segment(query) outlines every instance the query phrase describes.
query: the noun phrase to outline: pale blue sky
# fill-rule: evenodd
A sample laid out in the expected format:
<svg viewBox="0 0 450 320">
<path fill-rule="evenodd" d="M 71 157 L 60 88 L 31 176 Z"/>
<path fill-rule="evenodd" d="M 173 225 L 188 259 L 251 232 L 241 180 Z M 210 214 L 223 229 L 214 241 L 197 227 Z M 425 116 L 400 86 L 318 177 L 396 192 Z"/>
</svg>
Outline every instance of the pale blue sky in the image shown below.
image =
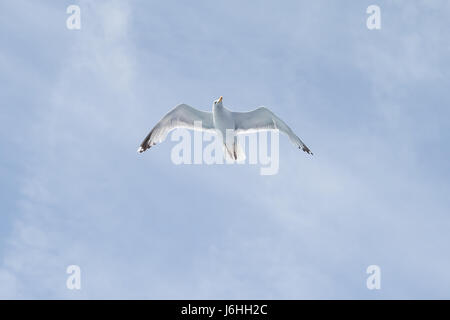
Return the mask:
<svg viewBox="0 0 450 320">
<path fill-rule="evenodd" d="M 450 13 L 449 1 L 266 1 L 73 1 L 3 1 L 0 5 L 0 102 L 0 204 L 0 298 L 258 298 L 291 299 L 314 298 L 450 298 L 449 135 L 450 120 L 449 101 L 450 41 L 447 34 Z M 285 120 L 315 153 L 312 158 L 292 146 L 285 136 L 280 136 L 280 172 L 275 176 L 259 176 L 259 166 L 175 165 L 170 161 L 171 139 L 139 156 L 135 150 L 148 131 L 171 107 L 183 102 L 207 111 L 221 94 L 227 107 L 245 111 L 264 104 Z M 66 288 L 66 266 L 74 264 L 82 267 L 82 290 L 73 292 Z M 373 263 L 382 267 L 382 289 L 374 292 L 366 289 L 366 268 Z M 81 6 L 82 30 L 72 32 L 66 28 L 66 7 L 72 3 Z M 372 3 L 381 6 L 382 30 L 366 29 L 366 7 Z"/>
</svg>

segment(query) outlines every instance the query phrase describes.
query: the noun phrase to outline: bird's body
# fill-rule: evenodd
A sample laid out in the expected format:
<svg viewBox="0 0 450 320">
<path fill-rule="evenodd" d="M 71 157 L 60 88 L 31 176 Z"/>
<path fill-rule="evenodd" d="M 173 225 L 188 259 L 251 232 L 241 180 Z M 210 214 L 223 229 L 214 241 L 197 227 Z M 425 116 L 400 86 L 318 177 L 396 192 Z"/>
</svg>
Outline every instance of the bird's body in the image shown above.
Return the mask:
<svg viewBox="0 0 450 320">
<path fill-rule="evenodd" d="M 236 159 L 238 158 L 237 141 L 236 137 L 234 133 L 235 125 L 235 121 L 232 112 L 226 108 L 221 104 L 215 104 L 212 111 L 213 117 L 213 121 L 215 129 L 217 133 L 222 138 L 223 144 L 225 149 L 231 157 L 231 158 Z"/>
<path fill-rule="evenodd" d="M 168 133 L 175 128 L 186 128 L 190 129 L 214 132 L 220 136 L 223 142 L 224 147 L 231 158 L 237 160 L 244 156 L 237 143 L 237 135 L 246 133 L 277 129 L 288 135 L 292 143 L 307 153 L 312 154 L 308 147 L 303 143 L 285 123 L 268 109 L 264 107 L 260 107 L 250 112 L 233 112 L 223 106 L 221 97 L 213 103 L 212 112 L 208 112 L 200 111 L 185 104 L 180 104 L 168 113 L 159 121 L 142 142 L 138 150 L 140 154 L 157 143 L 164 141 Z"/>
</svg>

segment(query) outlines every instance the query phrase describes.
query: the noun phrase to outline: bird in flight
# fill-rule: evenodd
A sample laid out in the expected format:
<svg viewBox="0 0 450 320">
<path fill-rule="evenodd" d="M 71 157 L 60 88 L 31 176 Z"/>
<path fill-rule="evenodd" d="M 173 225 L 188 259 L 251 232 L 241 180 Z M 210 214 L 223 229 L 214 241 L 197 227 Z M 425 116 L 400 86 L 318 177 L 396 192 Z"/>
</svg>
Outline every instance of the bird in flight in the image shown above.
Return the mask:
<svg viewBox="0 0 450 320">
<path fill-rule="evenodd" d="M 237 142 L 237 135 L 260 131 L 279 130 L 287 135 L 292 143 L 300 149 L 309 154 L 313 154 L 310 150 L 290 128 L 287 124 L 268 109 L 264 107 L 260 107 L 250 112 L 233 112 L 223 106 L 223 96 L 214 101 L 211 112 L 200 111 L 186 104 L 181 104 L 177 106 L 165 115 L 153 128 L 145 138 L 139 147 L 138 152 L 142 153 L 156 144 L 164 141 L 168 133 L 177 128 L 182 128 L 206 131 L 217 133 L 221 136 L 224 147 L 230 157 L 235 160 L 240 160 L 240 151 Z M 201 122 L 201 127 L 195 124 Z"/>
</svg>

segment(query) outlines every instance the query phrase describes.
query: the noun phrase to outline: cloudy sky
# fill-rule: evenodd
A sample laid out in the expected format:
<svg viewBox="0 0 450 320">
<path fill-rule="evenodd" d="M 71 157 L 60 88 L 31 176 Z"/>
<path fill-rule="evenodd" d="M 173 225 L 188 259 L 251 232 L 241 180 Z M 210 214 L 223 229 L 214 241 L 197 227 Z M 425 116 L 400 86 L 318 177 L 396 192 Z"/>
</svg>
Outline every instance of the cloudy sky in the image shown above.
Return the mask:
<svg viewBox="0 0 450 320">
<path fill-rule="evenodd" d="M 450 7 L 447 0 L 387 1 L 193 1 L 16 1 L 0 2 L 0 182 L 0 298 L 150 298 L 260 299 L 347 298 L 450 298 L 450 199 L 449 104 L 450 41 L 447 35 Z M 258 165 L 174 165 L 169 156 L 175 143 L 169 140 L 139 156 L 135 150 L 148 131 L 171 107 L 183 102 L 207 111 L 220 95 L 230 109 L 244 111 L 264 104 L 285 120 L 314 152 L 313 158 L 293 147 L 285 136 L 280 136 L 280 167 L 277 175 L 261 177 Z M 373 3 L 381 7 L 381 30 L 366 29 L 366 8 Z M 366 289 L 366 267 L 378 264 L 382 274 L 380 291 Z M 66 29 L 67 7 L 73 3 L 81 7 L 81 30 Z M 81 290 L 68 290 L 66 284 L 68 265 L 81 267 Z"/>
</svg>

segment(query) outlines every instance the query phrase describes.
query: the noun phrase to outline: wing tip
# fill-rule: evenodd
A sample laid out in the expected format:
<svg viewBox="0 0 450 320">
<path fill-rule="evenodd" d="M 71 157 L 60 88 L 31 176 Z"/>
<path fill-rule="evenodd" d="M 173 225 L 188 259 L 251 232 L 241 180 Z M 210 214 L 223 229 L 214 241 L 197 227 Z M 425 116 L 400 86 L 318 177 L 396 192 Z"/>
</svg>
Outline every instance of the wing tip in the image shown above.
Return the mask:
<svg viewBox="0 0 450 320">
<path fill-rule="evenodd" d="M 299 146 L 299 149 L 301 149 L 305 152 L 311 155 L 314 155 L 308 147 L 305 146 L 301 147 L 303 146 Z"/>
<path fill-rule="evenodd" d="M 153 142 L 152 144 L 148 143 L 145 143 L 145 142 L 141 144 L 137 151 L 138 153 L 142 153 L 149 149 L 154 145 L 157 144 Z"/>
<path fill-rule="evenodd" d="M 137 151 L 138 153 L 142 153 L 146 151 L 148 148 L 143 148 L 145 147 L 140 146 Z"/>
</svg>

